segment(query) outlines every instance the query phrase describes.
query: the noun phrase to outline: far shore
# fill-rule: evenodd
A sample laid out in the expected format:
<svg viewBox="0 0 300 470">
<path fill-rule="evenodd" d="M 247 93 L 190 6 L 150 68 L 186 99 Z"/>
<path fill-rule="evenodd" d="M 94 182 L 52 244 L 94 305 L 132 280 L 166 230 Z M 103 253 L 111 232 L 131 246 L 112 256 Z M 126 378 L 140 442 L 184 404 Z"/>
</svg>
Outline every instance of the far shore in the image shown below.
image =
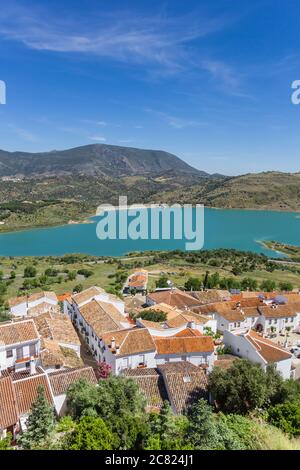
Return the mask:
<svg viewBox="0 0 300 470">
<path fill-rule="evenodd" d="M 95 223 L 94 217 L 101 215 L 91 211 L 90 215 L 86 215 L 84 219 L 78 220 L 71 219 L 71 220 L 60 223 L 37 225 L 18 227 L 10 227 L 5 225 L 5 222 L 0 223 L 0 234 L 6 234 L 40 229 L 55 228 L 71 225 L 82 225 Z M 156 209 L 167 207 L 171 207 L 173 206 L 166 203 L 148 203 L 144 204 L 129 204 L 125 206 L 102 205 L 98 207 L 102 207 L 104 212 L 109 212 L 114 210 L 121 211 L 133 209 L 139 210 L 155 208 Z M 299 214 L 300 210 L 281 209 L 253 208 L 236 208 L 204 206 L 205 209 L 210 209 L 220 211 L 242 211 L 273 212 L 284 213 Z M 295 217 L 300 218 L 300 214 Z M 179 204 L 178 202 L 173 204 Z"/>
</svg>

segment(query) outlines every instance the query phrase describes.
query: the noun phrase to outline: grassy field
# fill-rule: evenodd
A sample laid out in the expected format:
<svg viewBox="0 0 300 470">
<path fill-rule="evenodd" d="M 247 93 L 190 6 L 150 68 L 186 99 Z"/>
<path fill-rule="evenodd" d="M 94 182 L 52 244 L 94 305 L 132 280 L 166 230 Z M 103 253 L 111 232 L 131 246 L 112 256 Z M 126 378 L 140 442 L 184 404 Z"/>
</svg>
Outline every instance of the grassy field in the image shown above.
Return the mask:
<svg viewBox="0 0 300 470">
<path fill-rule="evenodd" d="M 222 250 L 215 252 L 200 252 L 198 256 L 179 252 L 132 254 L 122 258 L 111 258 L 95 257 L 87 255 L 68 255 L 61 257 L 0 257 L 0 267 L 3 279 L 1 283 L 6 286 L 6 291 L 2 296 L 3 304 L 11 297 L 41 290 L 53 290 L 58 294 L 71 292 L 80 284 L 83 289 L 95 285 L 115 293 L 120 292 L 123 284 L 129 274 L 139 267 L 149 270 L 149 279 L 148 290 L 156 288 L 156 282 L 163 273 L 178 287 L 183 288 L 185 283 L 190 277 L 202 279 L 208 271 L 210 275 L 218 272 L 221 278 L 229 278 L 240 281 L 248 277 L 256 280 L 259 286 L 263 280 L 274 280 L 277 285 L 281 282 L 290 282 L 294 288 L 300 288 L 300 278 L 299 269 L 289 266 L 274 265 L 270 273 L 268 261 L 257 255 L 229 250 Z M 31 278 L 24 278 L 24 269 L 29 266 L 33 266 L 36 270 L 35 276 Z M 56 271 L 55 276 L 51 275 L 45 276 L 45 271 L 49 268 Z M 24 284 L 29 281 L 37 282 L 37 286 L 24 287 Z M 237 266 L 241 266 L 239 274 L 234 275 L 232 271 Z M 77 273 L 83 269 L 87 271 L 89 276 Z M 72 279 L 69 278 L 70 273 L 74 273 Z"/>
</svg>

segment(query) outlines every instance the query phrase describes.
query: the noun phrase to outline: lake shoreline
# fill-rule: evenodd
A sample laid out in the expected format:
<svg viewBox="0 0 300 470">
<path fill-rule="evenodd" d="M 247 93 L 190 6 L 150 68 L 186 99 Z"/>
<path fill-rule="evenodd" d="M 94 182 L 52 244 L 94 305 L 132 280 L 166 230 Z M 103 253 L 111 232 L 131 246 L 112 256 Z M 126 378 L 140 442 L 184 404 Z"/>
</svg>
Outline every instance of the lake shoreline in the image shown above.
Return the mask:
<svg viewBox="0 0 300 470">
<path fill-rule="evenodd" d="M 71 220 L 62 225 L 31 227 L 17 231 L 9 231 L 0 233 L 0 256 L 43 256 L 60 255 L 68 253 L 85 253 L 98 256 L 120 256 L 132 251 L 177 250 L 186 251 L 187 242 L 193 240 L 188 230 L 181 238 L 174 237 L 173 227 L 168 239 L 164 238 L 160 233 L 159 238 L 144 237 L 119 239 L 107 237 L 101 240 L 97 236 L 96 226 L 102 214 L 97 217 L 94 212 L 88 220 L 84 213 L 81 221 Z M 280 250 L 280 244 L 288 244 L 300 247 L 299 225 L 300 219 L 296 213 L 266 211 L 240 210 L 205 208 L 204 224 L 204 250 L 225 249 L 234 249 L 247 252 L 261 253 L 270 258 L 286 258 L 286 254 Z M 163 205 L 135 205 L 136 209 L 163 208 Z M 127 207 L 114 208 L 113 206 L 103 206 L 103 213 L 117 209 L 125 211 Z M 272 241 L 279 244 L 276 250 L 269 249 Z M 134 207 L 129 205 L 128 209 Z"/>
<path fill-rule="evenodd" d="M 58 228 L 70 225 L 84 225 L 88 224 L 95 223 L 92 218 L 98 216 L 94 213 L 85 216 L 84 220 L 70 220 L 67 222 L 60 223 L 40 225 L 32 225 L 13 229 L 10 227 L 6 230 L 4 224 L 0 225 L 0 231 L 0 235 L 31 231 L 31 230 L 35 230 L 51 228 Z M 230 211 L 234 212 L 238 211 L 247 212 L 266 212 L 284 214 L 296 214 L 300 216 L 300 210 L 282 210 L 276 209 L 254 208 L 226 208 L 210 206 L 204 206 L 205 209 L 210 209 L 218 211 Z M 126 206 L 115 206 L 109 205 L 107 206 L 103 205 L 103 210 L 105 207 L 105 211 L 109 212 L 113 210 L 124 210 L 133 208 L 138 210 L 139 209 L 164 208 L 164 206 L 171 207 L 167 204 L 148 203 L 146 204 L 129 204 Z M 5 228 L 1 230 L 1 227 Z"/>
</svg>

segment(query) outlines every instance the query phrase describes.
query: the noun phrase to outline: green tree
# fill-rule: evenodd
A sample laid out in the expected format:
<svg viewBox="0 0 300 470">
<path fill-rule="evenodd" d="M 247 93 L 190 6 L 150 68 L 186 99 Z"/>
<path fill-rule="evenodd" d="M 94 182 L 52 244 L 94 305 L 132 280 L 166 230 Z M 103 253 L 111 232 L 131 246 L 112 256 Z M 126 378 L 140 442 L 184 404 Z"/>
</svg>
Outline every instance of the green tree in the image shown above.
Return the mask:
<svg viewBox="0 0 300 470">
<path fill-rule="evenodd" d="M 64 444 L 64 448 L 70 450 L 112 450 L 114 446 L 114 436 L 102 418 L 96 417 L 84 416 L 79 421 L 71 435 L 66 438 L 66 442 Z"/>
<path fill-rule="evenodd" d="M 70 271 L 69 273 L 68 271 L 67 278 L 67 279 L 71 281 L 75 280 L 77 275 L 76 271 Z"/>
<path fill-rule="evenodd" d="M 296 404 L 300 406 L 300 382 L 299 378 L 298 380 L 288 379 L 290 380 L 286 380 L 283 382 L 282 393 L 282 398 L 279 402 L 288 403 L 292 403 Z"/>
<path fill-rule="evenodd" d="M 191 277 L 185 282 L 185 289 L 191 291 L 197 291 L 201 290 L 202 282 L 199 278 Z"/>
<path fill-rule="evenodd" d="M 261 283 L 260 288 L 261 290 L 267 292 L 272 292 L 276 290 L 276 282 L 272 280 L 265 280 Z"/>
<path fill-rule="evenodd" d="M 169 287 L 168 278 L 167 276 L 161 276 L 156 282 L 156 287 L 159 288 L 165 288 Z"/>
<path fill-rule="evenodd" d="M 49 435 L 54 428 L 55 423 L 53 409 L 49 404 L 45 395 L 44 388 L 43 386 L 39 386 L 37 390 L 37 397 L 32 406 L 31 411 L 28 417 L 27 422 L 27 430 L 19 437 L 19 442 L 24 449 L 31 449 L 35 447 L 40 445 Z"/>
<path fill-rule="evenodd" d="M 300 406 L 296 404 L 288 403 L 283 404 L 277 404 L 276 406 L 269 408 L 267 416 L 268 421 L 273 425 L 277 427 L 286 433 L 297 438 L 300 434 Z"/>
<path fill-rule="evenodd" d="M 148 310 L 139 312 L 138 317 L 143 319 L 146 320 L 156 322 L 163 322 L 166 320 L 167 316 L 167 315 L 165 312 L 157 310 L 158 311 L 151 309 Z"/>
<path fill-rule="evenodd" d="M 245 277 L 247 278 L 243 278 L 241 282 L 242 289 L 245 290 L 249 289 L 250 291 L 254 291 L 257 289 L 258 285 L 257 280 L 253 278 L 249 277 Z"/>
<path fill-rule="evenodd" d="M 12 439 L 12 434 L 10 433 L 8 433 L 4 439 L 0 440 L 0 451 L 7 450 L 11 450 L 13 449 L 11 445 Z"/>
<path fill-rule="evenodd" d="M 272 402 L 276 401 L 275 395 L 278 393 L 274 386 L 281 387 L 282 380 L 277 372 L 271 367 L 266 373 L 259 364 L 254 364 L 245 359 L 235 360 L 229 369 L 225 370 L 218 367 L 214 368 L 209 376 L 209 389 L 218 405 L 219 409 L 227 413 L 233 413 L 244 414 L 257 408 L 260 408 Z"/>
<path fill-rule="evenodd" d="M 81 284 L 76 284 L 78 285 L 74 286 L 73 291 L 74 292 L 78 293 L 82 292 L 83 288 L 83 285 Z"/>
<path fill-rule="evenodd" d="M 58 275 L 59 271 L 57 269 L 51 268 L 47 268 L 44 273 L 46 277 L 56 277 Z"/>
<path fill-rule="evenodd" d="M 232 273 L 236 276 L 241 275 L 242 273 L 242 268 L 238 265 L 234 265 L 232 268 Z"/>
<path fill-rule="evenodd" d="M 189 413 L 189 418 L 190 424 L 188 434 L 192 443 L 197 450 L 211 450 L 219 448 L 219 440 L 216 426 L 212 409 L 204 399 L 200 399 L 198 402 L 191 406 Z"/>
<path fill-rule="evenodd" d="M 37 274 L 37 269 L 33 266 L 27 266 L 26 268 L 25 266 L 24 273 L 24 278 L 31 278 L 36 276 Z"/>
<path fill-rule="evenodd" d="M 123 450 L 128 449 L 141 448 L 142 443 L 147 431 L 147 422 L 144 411 L 146 402 L 144 397 L 140 392 L 137 384 L 131 379 L 121 376 L 111 376 L 105 380 L 100 380 L 97 387 L 82 380 L 70 386 L 67 393 L 69 408 L 74 417 L 79 417 L 86 415 L 95 417 L 99 416 L 107 423 L 111 430 L 116 436 L 116 447 Z"/>
<path fill-rule="evenodd" d="M 210 289 L 214 289 L 218 287 L 220 282 L 220 276 L 218 272 L 217 272 L 208 277 L 208 282 L 207 287 Z"/>
<path fill-rule="evenodd" d="M 203 279 L 203 286 L 205 290 L 208 286 L 209 278 L 209 271 L 206 271 L 205 275 Z"/>
<path fill-rule="evenodd" d="M 145 450 L 184 450 L 193 449 L 192 445 L 189 441 L 188 433 L 189 421 L 186 416 L 175 416 L 173 413 L 169 403 L 165 401 L 159 413 L 150 413 L 149 418 L 149 432 L 145 444 Z"/>
<path fill-rule="evenodd" d="M 285 282 L 280 282 L 279 285 L 279 289 L 282 291 L 292 291 L 294 287 L 292 283 L 287 281 L 283 281 Z"/>
</svg>

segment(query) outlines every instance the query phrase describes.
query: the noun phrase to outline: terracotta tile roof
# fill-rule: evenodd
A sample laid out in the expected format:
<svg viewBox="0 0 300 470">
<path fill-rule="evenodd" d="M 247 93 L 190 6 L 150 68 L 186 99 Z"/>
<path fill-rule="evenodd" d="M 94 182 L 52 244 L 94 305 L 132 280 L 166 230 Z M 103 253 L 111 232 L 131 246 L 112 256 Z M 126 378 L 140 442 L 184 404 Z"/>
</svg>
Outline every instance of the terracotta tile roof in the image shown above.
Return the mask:
<svg viewBox="0 0 300 470">
<path fill-rule="evenodd" d="M 79 368 L 57 372 L 50 373 L 49 378 L 51 386 L 54 396 L 65 394 L 70 386 L 77 381 L 81 379 L 85 379 L 87 381 L 92 384 L 97 384 L 97 380 L 96 376 L 92 367 L 83 367 Z"/>
<path fill-rule="evenodd" d="M 235 309 L 236 310 L 238 306 L 244 309 L 249 308 L 253 308 L 257 307 L 263 303 L 257 298 L 252 298 L 248 299 L 244 299 L 239 302 L 227 301 L 219 302 L 202 306 L 196 311 L 205 315 L 208 314 L 217 313 L 221 314 L 225 312 L 225 313 L 229 310 Z"/>
<path fill-rule="evenodd" d="M 58 300 L 56 295 L 55 292 L 49 291 L 42 291 L 40 292 L 34 293 L 29 296 L 21 296 L 9 299 L 8 302 L 9 306 L 12 307 L 19 305 L 23 303 L 29 303 L 44 298 L 44 297 L 50 299 L 57 301 Z"/>
<path fill-rule="evenodd" d="M 113 331 L 122 328 L 121 322 L 126 322 L 126 318 L 122 315 L 119 312 L 113 305 L 102 301 L 93 300 L 80 307 L 80 312 L 85 321 L 91 326 L 99 338 L 101 338 L 103 334 L 109 331 Z"/>
<path fill-rule="evenodd" d="M 229 354 L 225 354 L 223 355 L 219 355 L 215 361 L 214 362 L 214 367 L 220 367 L 224 369 L 226 369 L 230 368 L 234 361 L 239 359 L 239 357 Z"/>
<path fill-rule="evenodd" d="M 47 302 L 43 302 L 41 303 L 28 309 L 27 311 L 27 315 L 32 317 L 37 316 L 44 313 L 50 312 L 57 313 L 60 311 L 58 305 L 54 305 Z"/>
<path fill-rule="evenodd" d="M 181 313 L 181 311 L 167 304 L 162 302 L 163 303 L 158 303 L 149 307 L 143 309 L 143 311 L 149 311 L 147 310 L 156 311 L 161 311 L 167 314 L 168 316 L 172 314 L 172 312 L 174 312 L 173 315 L 175 316 L 179 314 L 177 313 Z"/>
<path fill-rule="evenodd" d="M 36 367 L 36 371 L 35 374 L 31 374 L 30 371 L 31 370 L 27 368 L 19 371 L 10 370 L 6 369 L 7 370 L 2 371 L 2 376 L 5 377 L 11 377 L 11 378 L 13 382 L 22 379 L 27 378 L 34 375 L 39 375 L 44 373 L 44 370 L 40 367 Z"/>
<path fill-rule="evenodd" d="M 42 342 L 40 355 L 41 363 L 44 368 L 65 367 L 71 368 L 82 367 L 83 363 L 82 359 L 78 357 L 77 353 L 73 349 L 61 346 L 60 346 L 58 342 L 47 338 L 43 338 Z"/>
<path fill-rule="evenodd" d="M 249 307 L 247 308 L 238 308 L 225 310 L 221 313 L 218 312 L 220 316 L 221 316 L 225 319 L 230 322 L 243 321 L 247 318 L 250 317 L 258 317 L 259 313 L 256 307 Z"/>
<path fill-rule="evenodd" d="M 145 397 L 147 402 L 147 406 L 151 411 L 151 409 L 160 408 L 165 400 L 168 400 L 168 397 L 163 378 L 161 374 L 154 368 L 141 368 L 139 369 L 127 369 L 122 373 L 127 377 L 133 379 L 138 385 L 140 390 Z"/>
<path fill-rule="evenodd" d="M 180 354 L 208 352 L 214 352 L 214 346 L 212 338 L 209 336 L 204 336 L 204 335 L 200 337 L 165 337 L 163 338 L 155 337 L 154 340 L 156 347 L 158 355 Z"/>
<path fill-rule="evenodd" d="M 141 318 L 138 319 L 139 324 L 143 325 L 146 328 L 154 329 L 159 330 L 166 330 L 166 327 L 164 326 L 164 322 L 155 322 L 147 320 L 145 320 Z"/>
<path fill-rule="evenodd" d="M 84 303 L 92 299 L 100 294 L 105 292 L 104 290 L 96 286 L 93 286 L 81 292 L 72 296 L 72 300 L 79 306 Z"/>
<path fill-rule="evenodd" d="M 155 351 L 155 345 L 153 340 L 150 334 L 146 328 L 132 328 L 130 329 L 126 329 L 115 331 L 109 332 L 102 335 L 102 338 L 107 347 L 111 347 L 111 343 L 114 338 L 116 343 L 116 348 L 119 348 L 117 355 L 120 356 L 124 356 L 148 352 Z M 117 351 L 113 350 L 111 351 L 115 353 Z"/>
<path fill-rule="evenodd" d="M 289 303 L 300 302 L 300 295 L 299 293 L 295 293 L 291 292 L 293 293 L 284 293 L 284 297 L 286 297 L 287 298 Z"/>
<path fill-rule="evenodd" d="M 267 318 L 280 318 L 295 317 L 298 309 L 300 314 L 300 310 L 297 308 L 295 303 L 293 304 L 294 303 L 287 305 L 281 305 L 274 308 L 275 307 L 269 306 L 260 306 L 259 309 L 260 313 Z"/>
<path fill-rule="evenodd" d="M 57 296 L 58 300 L 58 301 L 62 302 L 66 300 L 70 301 L 71 299 L 72 294 L 70 293 L 65 293 Z"/>
<path fill-rule="evenodd" d="M 145 287 L 146 284 L 148 279 L 148 275 L 147 272 L 137 272 L 133 274 L 128 278 L 127 286 L 132 287 Z"/>
<path fill-rule="evenodd" d="M 128 312 L 135 309 L 140 308 L 145 304 L 145 297 L 141 297 L 137 295 L 138 296 L 130 297 L 125 297 L 124 301 L 125 305 L 125 310 Z"/>
<path fill-rule="evenodd" d="M 13 307 L 27 302 L 27 296 L 20 296 L 18 297 L 10 298 L 8 301 L 9 307 Z"/>
<path fill-rule="evenodd" d="M 43 292 L 39 292 L 31 294 L 28 298 L 28 303 L 30 303 L 43 298 L 45 297 L 46 298 L 56 301 L 58 300 L 56 295 L 55 292 L 51 291 L 41 291 Z"/>
<path fill-rule="evenodd" d="M 191 295 L 197 299 L 201 305 L 202 305 L 223 301 L 224 296 L 219 292 L 215 290 L 210 290 L 206 291 L 196 291 L 190 292 L 190 296 Z"/>
<path fill-rule="evenodd" d="M 251 330 L 244 337 L 255 347 L 257 351 L 265 360 L 268 363 L 278 362 L 292 357 L 292 354 L 288 351 L 282 348 L 271 341 L 263 337 L 255 332 Z"/>
<path fill-rule="evenodd" d="M 141 311 L 161 311 L 167 314 L 167 325 L 170 327 L 174 327 L 181 326 L 189 322 L 193 321 L 199 324 L 208 322 L 207 316 L 202 315 L 190 310 L 181 310 L 171 306 L 164 303 L 160 303 L 140 310 Z"/>
<path fill-rule="evenodd" d="M 174 335 L 176 337 L 197 337 L 202 336 L 201 332 L 198 330 L 190 328 L 185 328 L 185 329 L 179 332 Z"/>
<path fill-rule="evenodd" d="M 175 316 L 167 319 L 166 323 L 170 328 L 174 328 L 186 325 L 193 322 L 197 324 L 203 324 L 207 323 L 208 319 L 207 317 L 201 315 L 195 314 L 192 313 L 194 312 L 189 312 L 189 314 L 184 313 L 186 312 L 181 312 Z"/>
<path fill-rule="evenodd" d="M 70 344 L 80 346 L 80 341 L 78 336 L 69 317 L 66 314 L 58 313 L 47 312 L 38 316 L 33 319 L 39 332 L 42 337 L 51 339 L 60 343 Z"/>
<path fill-rule="evenodd" d="M 0 430 L 5 429 L 16 424 L 18 421 L 18 410 L 16 398 L 14 389 L 11 377 L 0 377 Z"/>
<path fill-rule="evenodd" d="M 33 321 L 31 320 L 23 320 L 25 321 L 13 322 L 8 324 L 0 325 L 0 344 L 11 345 L 29 341 L 38 340 L 39 336 L 37 330 Z"/>
<path fill-rule="evenodd" d="M 208 393 L 207 391 L 208 387 L 206 373 L 201 368 L 194 366 L 188 362 L 183 361 L 181 362 L 164 364 L 158 367 L 159 372 L 161 372 L 164 378 L 168 395 L 175 412 L 179 414 L 184 412 L 187 408 L 197 401 L 202 397 L 207 399 Z"/>
<path fill-rule="evenodd" d="M 196 307 L 200 305 L 200 301 L 185 292 L 178 290 L 169 290 L 167 291 L 161 291 L 148 294 L 148 298 L 149 298 L 156 303 L 164 303 L 182 310 L 192 307 Z"/>
<path fill-rule="evenodd" d="M 39 375 L 35 375 L 28 378 L 23 379 L 15 381 L 13 383 L 15 391 L 18 408 L 20 415 L 26 414 L 30 411 L 33 404 L 37 397 L 37 390 L 39 385 L 43 386 L 45 394 L 49 404 L 53 405 L 53 399 L 46 374 L 41 374 Z"/>
</svg>

